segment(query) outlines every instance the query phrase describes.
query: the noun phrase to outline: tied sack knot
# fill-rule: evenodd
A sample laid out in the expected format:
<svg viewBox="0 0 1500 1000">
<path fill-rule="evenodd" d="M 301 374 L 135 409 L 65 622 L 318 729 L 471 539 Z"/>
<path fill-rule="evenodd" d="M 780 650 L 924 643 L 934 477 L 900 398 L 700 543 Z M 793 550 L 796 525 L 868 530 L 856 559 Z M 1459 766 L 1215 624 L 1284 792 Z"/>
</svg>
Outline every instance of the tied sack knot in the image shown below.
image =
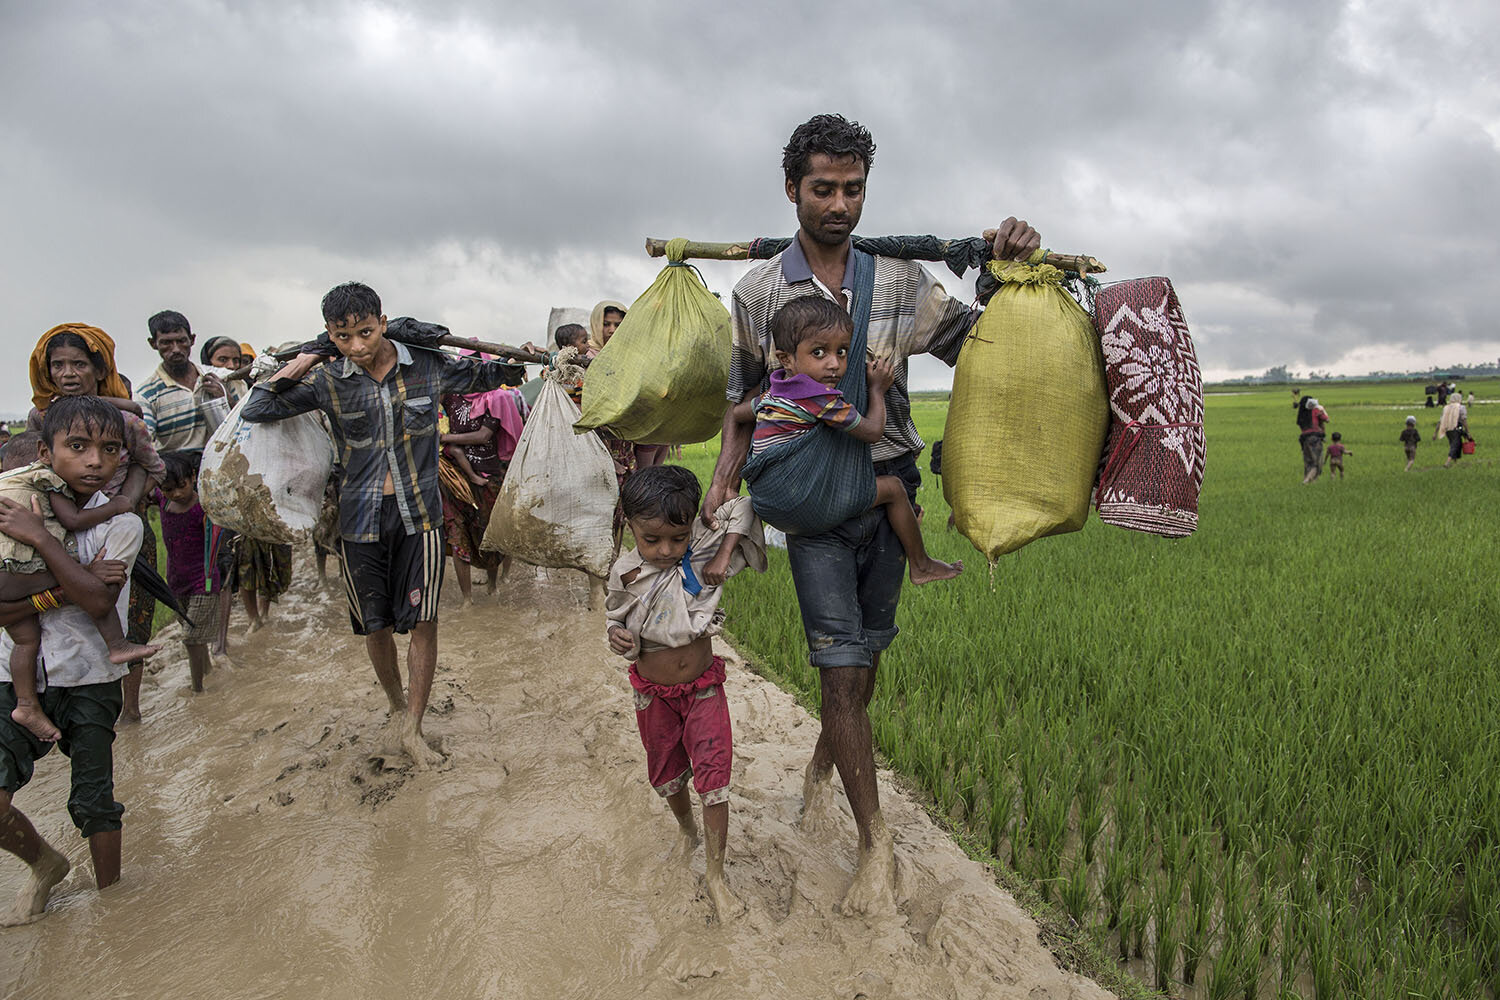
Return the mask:
<svg viewBox="0 0 1500 1000">
<path fill-rule="evenodd" d="M 554 365 L 543 371 L 542 377 L 565 387 L 578 385 L 583 379 L 585 374 L 584 367 L 575 363 L 579 355 L 577 348 L 569 346 L 562 349 L 558 354 Z"/>
<path fill-rule="evenodd" d="M 986 266 L 992 276 L 1003 283 L 1023 285 L 1062 285 L 1063 273 L 1059 268 L 1044 262 L 1048 251 L 1042 247 L 1030 254 L 1026 262 L 990 260 Z"/>
<path fill-rule="evenodd" d="M 668 241 L 665 251 L 669 266 L 684 266 L 687 245 L 689 241 L 685 238 L 675 238 Z"/>
</svg>

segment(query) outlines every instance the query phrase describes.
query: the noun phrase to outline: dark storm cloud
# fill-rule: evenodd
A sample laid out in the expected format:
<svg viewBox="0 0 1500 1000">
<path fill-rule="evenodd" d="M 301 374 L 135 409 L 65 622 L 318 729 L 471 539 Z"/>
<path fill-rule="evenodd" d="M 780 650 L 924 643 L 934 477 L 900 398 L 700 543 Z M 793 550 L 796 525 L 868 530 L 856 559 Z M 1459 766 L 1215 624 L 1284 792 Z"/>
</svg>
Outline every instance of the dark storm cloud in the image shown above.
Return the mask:
<svg viewBox="0 0 1500 1000">
<path fill-rule="evenodd" d="M 331 282 L 359 273 L 396 285 L 407 308 L 527 330 L 547 304 L 634 294 L 656 269 L 638 251 L 646 234 L 735 239 L 794 227 L 779 176 L 780 148 L 793 124 L 818 111 L 840 109 L 873 128 L 879 147 L 862 231 L 974 232 L 1014 212 L 1032 220 L 1053 248 L 1095 253 L 1119 274 L 1170 273 L 1180 288 L 1208 370 L 1333 364 L 1356 348 L 1420 351 L 1448 341 L 1499 354 L 1483 288 L 1497 261 L 1500 104 L 1490 57 L 1500 26 L 1490 4 L 1215 3 L 1044 6 L 892 5 L 55 3 L 7 5 L 0 14 L 0 175 L 8 233 L 0 274 L 18 344 L 61 319 L 94 317 L 122 328 L 137 370 L 150 361 L 139 342 L 147 313 L 174 302 L 207 325 L 249 335 L 290 323 Z M 709 268 L 714 286 L 726 291 L 737 269 Z M 1 386 L 7 401 L 21 393 L 13 373 Z"/>
</svg>

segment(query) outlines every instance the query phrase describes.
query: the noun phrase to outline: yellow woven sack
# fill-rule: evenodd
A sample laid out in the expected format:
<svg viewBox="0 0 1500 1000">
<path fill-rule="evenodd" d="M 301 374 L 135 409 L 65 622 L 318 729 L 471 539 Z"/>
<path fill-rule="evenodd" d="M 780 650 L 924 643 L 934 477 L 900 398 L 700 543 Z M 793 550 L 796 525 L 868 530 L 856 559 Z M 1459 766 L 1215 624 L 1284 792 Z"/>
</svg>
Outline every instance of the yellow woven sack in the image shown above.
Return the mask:
<svg viewBox="0 0 1500 1000">
<path fill-rule="evenodd" d="M 731 338 L 729 313 L 690 266 L 682 264 L 685 240 L 677 239 L 667 245 L 668 264 L 649 289 L 634 301 L 614 335 L 588 367 L 583 386 L 581 416 L 574 426 L 576 432 L 602 428 L 624 440 L 649 444 L 685 444 L 706 441 L 719 432 L 726 403 Z"/>
<path fill-rule="evenodd" d="M 1028 263 L 990 262 L 991 272 L 1003 282 L 963 346 L 958 359 L 943 441 L 943 483 L 945 499 L 954 511 L 956 526 L 991 561 L 1044 536 L 1080 530 L 1086 520 L 1091 492 L 1108 427 L 1108 408 L 1099 343 L 1089 316 L 1061 285 L 1062 272 L 1042 262 L 1040 250 Z"/>
</svg>

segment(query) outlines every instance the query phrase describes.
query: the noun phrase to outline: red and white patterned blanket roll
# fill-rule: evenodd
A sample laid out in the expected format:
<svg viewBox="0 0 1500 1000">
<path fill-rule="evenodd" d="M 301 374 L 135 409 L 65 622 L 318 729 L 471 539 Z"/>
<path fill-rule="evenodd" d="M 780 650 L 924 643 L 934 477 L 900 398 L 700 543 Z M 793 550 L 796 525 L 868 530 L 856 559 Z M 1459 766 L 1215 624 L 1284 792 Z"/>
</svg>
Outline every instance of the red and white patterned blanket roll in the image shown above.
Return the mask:
<svg viewBox="0 0 1500 1000">
<path fill-rule="evenodd" d="M 1195 528 L 1206 453 L 1203 420 L 1204 406 L 1200 371 L 1185 319 L 1169 278 L 1149 277 L 1107 284 L 1095 295 L 1095 320 L 1105 364 L 1105 381 L 1111 408 L 1111 423 L 1094 498 L 1101 520 L 1122 527 L 1173 537 L 1189 536 Z"/>
</svg>

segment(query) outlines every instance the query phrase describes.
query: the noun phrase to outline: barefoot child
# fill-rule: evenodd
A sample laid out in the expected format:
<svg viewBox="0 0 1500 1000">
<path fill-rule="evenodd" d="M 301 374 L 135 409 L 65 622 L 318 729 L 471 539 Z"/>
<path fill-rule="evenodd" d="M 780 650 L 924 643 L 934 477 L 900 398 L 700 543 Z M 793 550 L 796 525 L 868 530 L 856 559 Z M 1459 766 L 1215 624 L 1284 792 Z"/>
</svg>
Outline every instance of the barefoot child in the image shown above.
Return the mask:
<svg viewBox="0 0 1500 1000">
<path fill-rule="evenodd" d="M 1417 421 L 1415 415 L 1409 415 L 1406 419 L 1404 428 L 1399 439 L 1403 445 L 1406 457 L 1405 471 L 1410 471 L 1415 461 L 1417 447 L 1421 440 L 1421 434 L 1417 427 Z"/>
<path fill-rule="evenodd" d="M 328 417 L 337 459 L 340 555 L 353 632 L 365 637 L 366 650 L 389 705 L 399 747 L 419 768 L 440 763 L 444 757 L 427 743 L 421 732 L 437 658 L 437 614 L 445 561 L 439 474 L 438 402 L 445 393 L 470 393 L 499 388 L 514 370 L 508 364 L 458 357 L 386 339 L 387 324 L 377 292 L 353 281 L 330 290 L 321 305 L 330 347 L 302 354 L 252 390 L 240 413 L 247 423 L 268 422 L 319 409 Z M 396 632 L 412 634 L 408 650 L 409 696 L 403 693 L 394 638 Z M 324 349 L 340 355 L 316 368 L 325 358 Z"/>
<path fill-rule="evenodd" d="M 161 455 L 166 470 L 160 488 L 160 511 L 162 535 L 167 554 L 167 582 L 181 602 L 191 623 L 183 640 L 188 654 L 191 688 L 196 693 L 203 692 L 203 680 L 209 668 L 209 643 L 218 640 L 222 582 L 220 574 L 218 543 L 223 532 L 209 523 L 200 504 L 196 487 L 199 458 L 194 452 L 178 451 Z"/>
<path fill-rule="evenodd" d="M 711 637 L 720 633 L 724 614 L 718 607 L 724 581 L 747 566 L 763 573 L 766 560 L 762 529 L 747 497 L 734 497 L 717 510 L 718 528 L 707 528 L 696 517 L 701 490 L 695 475 L 680 466 L 658 466 L 640 470 L 626 481 L 621 500 L 637 547 L 622 554 L 611 569 L 606 607 L 609 647 L 620 656 L 637 656 L 629 670 L 639 730 L 646 750 L 650 781 L 678 819 L 684 850 L 694 849 L 699 839 L 686 782 L 691 778 L 702 803 L 706 838 L 707 892 L 719 920 L 728 920 L 744 909 L 727 885 L 723 871 L 728 821 L 728 787 L 732 757 L 730 718 L 723 689 L 724 661 L 712 653 Z"/>
<path fill-rule="evenodd" d="M 102 446 L 115 463 L 102 479 L 97 468 L 79 458 L 89 433 L 99 431 L 97 416 L 92 422 L 78 414 L 99 408 L 74 402 L 85 397 L 68 397 L 53 404 L 64 408 L 56 424 L 57 440 L 48 440 L 45 427 L 38 445 L 38 461 L 28 466 L 0 474 L 0 495 L 30 510 L 32 498 L 38 498 L 48 532 L 60 543 L 68 543 L 70 534 L 97 526 L 117 513 L 115 504 L 106 503 L 83 509 L 114 473 L 123 444 L 123 419 L 116 417 L 120 437 Z M 41 708 L 37 698 L 37 670 L 42 636 L 37 614 L 12 621 L 6 628 L 13 643 L 9 665 L 17 703 L 10 716 L 43 741 L 55 741 L 62 735 Z M 0 535 L 0 600 L 13 600 L 35 594 L 34 605 L 39 612 L 58 606 L 46 590 L 55 585 L 45 561 L 34 547 L 6 535 Z M 120 619 L 110 610 L 96 618 L 94 624 L 107 647 L 110 663 L 123 664 L 152 655 L 158 647 L 127 642 Z M 115 409 L 101 400 L 98 405 Z"/>
<path fill-rule="evenodd" d="M 122 512 L 101 525 L 75 533 L 78 559 L 73 558 L 42 518 L 43 500 L 35 497 L 25 506 L 0 498 L 0 531 L 36 550 L 57 585 L 41 599 L 0 599 L 0 625 L 9 626 L 40 609 L 41 655 L 46 681 L 39 706 L 62 733 L 56 742 L 44 741 L 11 717 L 16 694 L 8 669 L 11 639 L 0 639 L 0 846 L 29 866 L 30 876 L 11 909 L 0 914 L 0 927 L 27 922 L 41 916 L 51 891 L 69 871 L 68 858 L 44 841 L 11 798 L 32 779 L 35 762 L 57 746 L 72 760 L 68 814 L 88 842 L 97 888 L 105 888 L 120 878 L 122 805 L 114 799 L 112 744 L 124 700 L 121 682 L 128 667 L 113 662 L 95 622 L 109 613 L 120 621 L 128 605 L 129 570 L 139 551 L 144 531 L 139 516 Z M 124 434 L 120 412 L 98 397 L 81 396 L 56 400 L 44 415 L 41 432 L 53 458 L 53 470 L 64 480 L 108 480 L 119 466 Z M 41 574 L 16 578 L 35 586 Z M 89 503 L 97 507 L 108 501 L 96 495 Z"/>
<path fill-rule="evenodd" d="M 1341 443 L 1341 433 L 1335 431 L 1332 436 L 1332 442 L 1328 447 L 1325 458 L 1331 475 L 1336 472 L 1341 480 L 1344 476 L 1344 455 L 1353 453 Z"/>
<path fill-rule="evenodd" d="M 894 381 L 893 367 L 885 360 L 866 360 L 869 395 L 868 412 L 862 415 L 836 388 L 849 363 L 848 351 L 854 325 L 848 312 L 822 296 L 808 296 L 790 301 L 772 317 L 771 328 L 776 357 L 783 369 L 770 374 L 770 387 L 764 395 L 735 407 L 735 417 L 742 423 L 754 418 L 755 426 L 751 442 L 751 455 L 765 454 L 774 462 L 774 451 L 825 424 L 868 444 L 881 440 L 886 422 L 885 394 Z M 874 506 L 885 506 L 887 518 L 907 556 L 910 581 L 916 585 L 954 578 L 962 572 L 963 562 L 947 563 L 931 558 L 926 551 L 916 513 L 899 476 L 877 476 Z M 762 474 L 774 474 L 774 468 L 764 468 Z"/>
</svg>

